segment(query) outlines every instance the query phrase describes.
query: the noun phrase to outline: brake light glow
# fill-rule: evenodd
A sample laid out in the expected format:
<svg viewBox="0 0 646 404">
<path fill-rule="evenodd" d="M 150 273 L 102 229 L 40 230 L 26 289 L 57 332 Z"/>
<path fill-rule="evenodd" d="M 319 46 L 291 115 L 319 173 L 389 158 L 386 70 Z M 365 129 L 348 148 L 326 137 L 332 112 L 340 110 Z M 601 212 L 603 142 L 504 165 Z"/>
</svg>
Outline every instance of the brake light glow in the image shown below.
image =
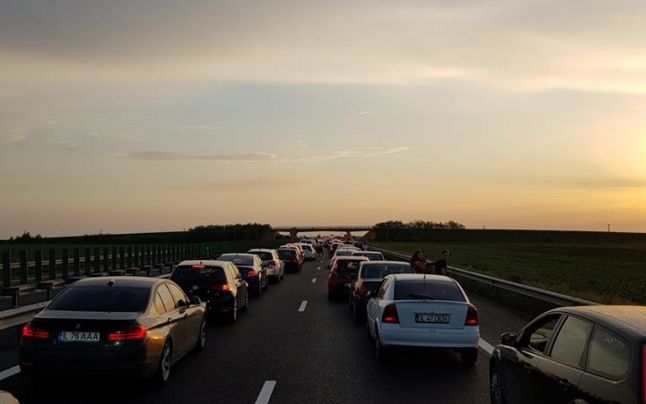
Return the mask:
<svg viewBox="0 0 646 404">
<path fill-rule="evenodd" d="M 194 270 L 202 270 L 206 267 L 203 265 L 193 265 L 192 268 Z"/>
<path fill-rule="evenodd" d="M 256 271 L 252 269 L 248 271 L 247 276 L 253 278 L 257 277 L 258 275 Z"/>
<path fill-rule="evenodd" d="M 383 323 L 394 324 L 398 324 L 399 322 L 397 310 L 395 304 L 391 304 L 387 306 L 386 306 L 383 313 L 382 317 L 382 321 Z"/>
<path fill-rule="evenodd" d="M 479 321 L 478 312 L 476 308 L 472 306 L 469 306 L 467 313 L 467 315 L 465 321 L 465 326 L 477 326 L 479 325 Z"/>
<path fill-rule="evenodd" d="M 138 326 L 132 326 L 127 330 L 118 331 L 108 334 L 107 337 L 108 341 L 113 342 L 139 341 L 144 340 L 147 334 L 147 330 L 145 327 L 137 325 Z"/>
<path fill-rule="evenodd" d="M 26 339 L 46 340 L 50 337 L 50 333 L 45 330 L 35 328 L 30 324 L 28 324 L 22 327 L 22 337 Z"/>
<path fill-rule="evenodd" d="M 213 289 L 223 292 L 227 292 L 231 290 L 229 285 L 225 283 L 226 284 L 217 285 L 213 285 L 212 288 Z"/>
</svg>

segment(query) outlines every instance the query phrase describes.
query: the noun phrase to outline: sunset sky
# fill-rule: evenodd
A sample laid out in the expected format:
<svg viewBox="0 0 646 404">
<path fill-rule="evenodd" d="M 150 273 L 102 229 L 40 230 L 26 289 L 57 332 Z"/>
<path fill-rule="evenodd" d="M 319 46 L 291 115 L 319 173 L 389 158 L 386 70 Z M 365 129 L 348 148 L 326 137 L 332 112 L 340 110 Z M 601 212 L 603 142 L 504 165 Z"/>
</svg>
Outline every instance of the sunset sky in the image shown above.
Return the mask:
<svg viewBox="0 0 646 404">
<path fill-rule="evenodd" d="M 386 220 L 457 220 L 468 227 L 605 230 L 609 222 L 616 231 L 646 232 L 646 1 L 465 0 L 375 1 L 53 0 L 0 0 L 0 239 L 27 231 L 48 235 L 135 232 L 182 229 L 201 224 L 259 222 L 277 225 L 371 224 Z"/>
</svg>

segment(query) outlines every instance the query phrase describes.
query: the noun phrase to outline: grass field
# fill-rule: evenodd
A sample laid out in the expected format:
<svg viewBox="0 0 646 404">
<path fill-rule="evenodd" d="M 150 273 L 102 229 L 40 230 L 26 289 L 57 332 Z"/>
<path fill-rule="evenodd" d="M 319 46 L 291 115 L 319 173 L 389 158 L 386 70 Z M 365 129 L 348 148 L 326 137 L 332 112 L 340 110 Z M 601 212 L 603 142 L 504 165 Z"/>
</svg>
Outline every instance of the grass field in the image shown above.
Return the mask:
<svg viewBox="0 0 646 404">
<path fill-rule="evenodd" d="M 435 260 L 443 248 L 448 248 L 451 252 L 450 265 L 500 278 L 603 303 L 619 304 L 624 303 L 646 304 L 646 243 L 640 242 L 604 245 L 589 244 L 497 243 L 433 243 L 377 242 L 375 246 L 411 254 L 416 249 L 422 249 L 430 260 Z"/>
</svg>

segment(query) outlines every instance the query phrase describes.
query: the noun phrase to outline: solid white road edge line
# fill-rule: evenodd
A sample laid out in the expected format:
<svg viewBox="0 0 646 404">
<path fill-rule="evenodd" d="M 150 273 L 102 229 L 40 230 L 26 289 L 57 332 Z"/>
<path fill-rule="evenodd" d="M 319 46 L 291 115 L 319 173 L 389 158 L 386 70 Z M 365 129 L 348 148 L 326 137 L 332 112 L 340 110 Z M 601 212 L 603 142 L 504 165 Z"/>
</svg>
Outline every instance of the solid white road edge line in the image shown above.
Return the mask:
<svg viewBox="0 0 646 404">
<path fill-rule="evenodd" d="M 0 372 L 0 381 L 11 377 L 21 372 L 20 366 L 17 365 L 13 367 Z"/>
<path fill-rule="evenodd" d="M 316 283 L 317 279 L 318 278 L 313 278 L 312 281 L 312 283 Z"/>
<path fill-rule="evenodd" d="M 300 312 L 304 312 L 307 306 L 308 302 L 307 300 L 303 300 L 298 310 Z"/>
<path fill-rule="evenodd" d="M 490 355 L 492 355 L 494 348 L 495 347 L 482 339 L 481 340 L 480 338 L 479 343 L 480 348 L 481 348 Z"/>
<path fill-rule="evenodd" d="M 262 388 L 256 401 L 255 400 L 255 404 L 265 404 L 269 403 L 272 394 L 276 384 L 276 381 L 265 381 L 265 382 Z"/>
</svg>

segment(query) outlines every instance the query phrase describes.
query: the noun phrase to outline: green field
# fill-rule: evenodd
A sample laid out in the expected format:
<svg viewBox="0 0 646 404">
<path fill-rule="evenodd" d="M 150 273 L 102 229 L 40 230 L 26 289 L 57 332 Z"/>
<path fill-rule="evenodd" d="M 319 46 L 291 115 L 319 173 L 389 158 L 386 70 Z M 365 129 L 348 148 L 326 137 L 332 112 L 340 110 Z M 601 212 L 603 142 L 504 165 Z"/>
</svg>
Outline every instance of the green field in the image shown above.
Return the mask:
<svg viewBox="0 0 646 404">
<path fill-rule="evenodd" d="M 451 252 L 450 265 L 504 279 L 603 303 L 614 304 L 631 303 L 646 304 L 646 243 L 642 242 L 610 244 L 501 243 L 434 243 L 412 242 L 375 242 L 375 246 L 411 254 L 416 249 L 422 249 L 430 260 L 435 260 L 442 248 L 448 248 Z"/>
</svg>

